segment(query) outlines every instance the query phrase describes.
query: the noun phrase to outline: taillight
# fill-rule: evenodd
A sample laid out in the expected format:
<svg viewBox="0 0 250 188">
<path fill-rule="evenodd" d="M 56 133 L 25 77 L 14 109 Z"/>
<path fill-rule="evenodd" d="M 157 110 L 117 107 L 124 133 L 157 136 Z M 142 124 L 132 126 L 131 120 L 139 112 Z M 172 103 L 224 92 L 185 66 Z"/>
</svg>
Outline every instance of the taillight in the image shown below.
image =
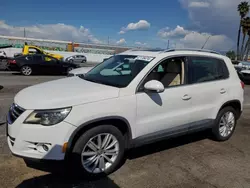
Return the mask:
<svg viewBox="0 0 250 188">
<path fill-rule="evenodd" d="M 16 64 L 16 60 L 8 60 L 8 63 L 12 64 Z"/>
<path fill-rule="evenodd" d="M 244 89 L 245 85 L 243 81 L 241 81 L 241 85 L 242 89 Z"/>
</svg>

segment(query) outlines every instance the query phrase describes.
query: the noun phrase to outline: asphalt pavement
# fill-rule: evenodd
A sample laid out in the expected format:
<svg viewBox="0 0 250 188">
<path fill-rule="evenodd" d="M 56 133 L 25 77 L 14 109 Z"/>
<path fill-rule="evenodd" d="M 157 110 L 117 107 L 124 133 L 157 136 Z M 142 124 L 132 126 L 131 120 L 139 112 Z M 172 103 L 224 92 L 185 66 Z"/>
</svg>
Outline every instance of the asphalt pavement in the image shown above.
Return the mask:
<svg viewBox="0 0 250 188">
<path fill-rule="evenodd" d="M 216 187 L 221 188 L 250 188 L 250 143 L 250 86 L 246 86 L 245 95 L 244 111 L 236 129 L 235 133 L 231 139 L 225 142 L 216 142 L 211 139 L 208 132 L 199 133 L 164 141 L 134 149 L 128 152 L 127 161 L 120 169 L 108 177 L 97 181 L 79 180 L 75 180 L 46 173 L 28 168 L 22 160 L 11 155 L 6 143 L 5 130 L 5 126 L 0 126 L 0 188 L 22 187 L 25 188 L 63 187 L 92 188 L 96 187 L 105 188 L 116 188 L 120 187 L 137 188 L 189 188 L 193 187 L 202 188 L 212 188 Z M 15 94 L 22 89 L 28 86 L 43 82 L 63 78 L 60 76 L 34 76 L 26 77 L 15 73 L 7 72 L 0 72 L 0 122 L 5 120 L 5 116 L 11 103 Z"/>
</svg>

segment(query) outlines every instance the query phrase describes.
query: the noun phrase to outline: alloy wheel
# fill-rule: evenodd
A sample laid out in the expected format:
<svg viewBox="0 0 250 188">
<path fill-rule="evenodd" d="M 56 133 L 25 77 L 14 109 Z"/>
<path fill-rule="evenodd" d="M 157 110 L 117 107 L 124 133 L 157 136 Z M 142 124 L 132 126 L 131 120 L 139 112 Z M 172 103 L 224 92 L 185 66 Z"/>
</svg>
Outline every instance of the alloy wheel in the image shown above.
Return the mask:
<svg viewBox="0 0 250 188">
<path fill-rule="evenodd" d="M 29 76 L 27 75 L 31 75 L 32 71 L 32 69 L 28 66 L 24 66 L 21 68 L 21 71 L 24 75 Z"/>
<path fill-rule="evenodd" d="M 234 128 L 235 124 L 235 116 L 233 112 L 227 112 L 221 117 L 220 121 L 219 128 L 220 135 L 223 137 L 225 137 L 229 136 L 232 132 Z"/>
<path fill-rule="evenodd" d="M 95 174 L 101 173 L 105 171 L 112 166 L 112 165 L 116 160 L 119 153 L 119 143 L 116 137 L 113 135 L 109 133 L 103 133 L 95 136 L 90 139 L 89 140 L 84 147 L 81 154 L 81 159 L 82 165 L 87 172 Z"/>
</svg>

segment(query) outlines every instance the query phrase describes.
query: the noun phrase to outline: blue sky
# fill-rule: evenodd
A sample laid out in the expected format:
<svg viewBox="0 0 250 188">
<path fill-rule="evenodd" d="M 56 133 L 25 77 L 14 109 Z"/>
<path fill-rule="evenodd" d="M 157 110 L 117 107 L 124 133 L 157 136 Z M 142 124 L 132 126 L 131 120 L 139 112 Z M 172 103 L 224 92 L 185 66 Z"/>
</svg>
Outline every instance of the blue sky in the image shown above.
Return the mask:
<svg viewBox="0 0 250 188">
<path fill-rule="evenodd" d="M 22 35 L 22 27 L 26 28 L 28 37 L 36 37 L 51 38 L 65 40 L 76 40 L 106 43 L 109 36 L 110 43 L 131 46 L 137 45 L 157 47 L 165 47 L 168 42 L 165 41 L 170 40 L 171 45 L 190 46 L 201 45 L 206 39 L 208 35 L 212 35 L 209 47 L 218 46 L 218 40 L 222 43 L 221 48 L 233 48 L 235 40 L 234 35 L 237 28 L 237 21 L 238 17 L 235 6 L 241 1 L 239 0 L 209 0 L 159 0 L 155 1 L 135 0 L 120 1 L 112 0 L 100 1 L 102 0 L 94 0 L 90 1 L 78 0 L 71 1 L 67 0 L 45 0 L 41 1 L 27 0 L 8 0 L 1 3 L 0 9 L 1 15 L 0 20 L 4 20 L 0 24 L 0 34 L 8 35 Z M 232 9 L 232 16 L 227 13 L 228 8 Z M 147 24 L 143 26 L 135 25 L 137 22 Z M 118 33 L 122 30 L 126 31 L 123 35 Z M 128 27 L 131 22 L 135 26 Z M 223 17 L 221 17 L 220 13 L 223 13 Z M 59 23 L 65 25 L 56 25 Z M 75 34 L 70 35 L 70 32 Z M 66 30 L 63 29 L 68 26 Z M 195 39 L 200 41 L 193 41 Z"/>
</svg>

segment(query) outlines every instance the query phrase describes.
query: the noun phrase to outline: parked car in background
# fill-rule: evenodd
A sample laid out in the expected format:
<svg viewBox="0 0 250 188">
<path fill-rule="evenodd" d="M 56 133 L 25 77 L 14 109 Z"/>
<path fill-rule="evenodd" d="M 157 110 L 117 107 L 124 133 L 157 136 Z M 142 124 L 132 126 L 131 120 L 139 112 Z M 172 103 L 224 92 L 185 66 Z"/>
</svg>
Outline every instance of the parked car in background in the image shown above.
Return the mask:
<svg viewBox="0 0 250 188">
<path fill-rule="evenodd" d="M 214 52 L 199 49 L 195 50 L 181 49 L 182 50 L 154 51 L 128 51 L 114 56 L 108 60 L 96 66 L 83 76 L 65 78 L 40 84 L 23 89 L 14 98 L 15 103 L 11 106 L 7 116 L 7 143 L 12 153 L 24 159 L 27 165 L 31 167 L 45 170 L 46 163 L 48 168 L 59 162 L 65 163 L 68 168 L 66 172 L 73 174 L 80 175 L 84 178 L 93 177 L 102 177 L 115 171 L 123 164 L 126 151 L 135 147 L 156 142 L 164 139 L 209 129 L 217 141 L 226 141 L 232 136 L 242 112 L 244 96 L 244 84 L 240 80 L 229 58 Z M 60 171 L 62 170 L 62 166 L 58 166 Z"/>
<path fill-rule="evenodd" d="M 8 58 L 7 57 L 7 56 L 5 52 L 4 51 L 0 51 L 0 60 Z"/>
<path fill-rule="evenodd" d="M 68 57 L 64 60 L 71 63 L 86 63 L 87 61 L 86 57 L 83 55 L 74 55 L 69 57 Z"/>
<path fill-rule="evenodd" d="M 51 74 L 63 74 L 67 73 L 72 70 L 79 67 L 78 65 L 71 63 L 61 61 L 53 57 L 47 55 L 39 54 L 35 54 L 33 55 L 27 55 L 19 56 L 15 58 L 11 59 L 8 60 L 8 69 L 14 71 L 20 71 L 23 75 L 28 76 L 34 73 Z"/>
<path fill-rule="evenodd" d="M 249 83 L 250 81 L 250 62 L 244 61 L 235 61 L 234 64 L 235 62 L 234 66 L 240 78 L 243 82 L 245 82 Z"/>
</svg>

